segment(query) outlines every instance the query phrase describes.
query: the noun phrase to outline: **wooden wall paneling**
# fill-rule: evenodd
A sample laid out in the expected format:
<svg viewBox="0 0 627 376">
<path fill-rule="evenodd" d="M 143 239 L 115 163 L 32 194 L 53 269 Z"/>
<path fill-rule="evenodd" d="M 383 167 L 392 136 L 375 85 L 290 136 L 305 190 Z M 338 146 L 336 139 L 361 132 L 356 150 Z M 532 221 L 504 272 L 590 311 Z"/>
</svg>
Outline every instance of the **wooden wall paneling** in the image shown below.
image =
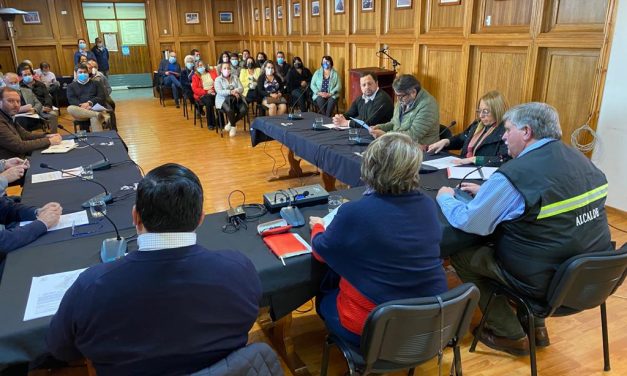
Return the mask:
<svg viewBox="0 0 627 376">
<path fill-rule="evenodd" d="M 562 140 L 569 144 L 572 131 L 585 123 L 593 111 L 592 106 L 595 82 L 598 81 L 598 65 L 600 54 L 599 50 L 589 49 L 584 50 L 555 48 L 542 48 L 538 57 L 538 73 L 534 91 L 534 100 L 545 102 L 555 107 L 559 114 L 563 135 Z"/>
<path fill-rule="evenodd" d="M 469 3 L 465 1 L 460 4 L 444 5 L 440 5 L 438 0 L 422 0 L 423 9 L 422 14 L 423 23 L 421 33 L 436 32 L 462 33 L 464 17 L 464 8 Z"/>
<path fill-rule="evenodd" d="M 129 55 L 125 56 L 120 52 L 110 52 L 110 58 L 111 74 L 128 74 L 149 72 L 151 69 L 151 61 L 148 44 L 143 46 L 138 45 L 129 46 Z M 178 61 L 184 67 L 183 58 L 188 51 L 183 50 L 179 52 Z"/>
<path fill-rule="evenodd" d="M 260 17 L 262 21 L 263 27 L 263 35 L 274 35 L 273 21 L 272 0 L 262 0 L 260 7 Z M 267 19 L 266 16 L 267 12 L 269 12 L 269 16 Z"/>
<path fill-rule="evenodd" d="M 170 7 L 170 1 L 160 1 L 157 7 L 157 3 L 153 2 L 151 7 L 155 10 L 156 20 L 156 24 L 159 36 L 165 37 L 169 37 L 173 36 L 175 32 L 173 24 L 173 20 L 176 16 Z"/>
<path fill-rule="evenodd" d="M 61 74 L 65 76 L 69 76 L 73 75 L 74 67 L 73 57 L 75 52 L 77 51 L 77 47 L 74 43 L 70 45 L 63 45 L 61 49 L 62 49 L 62 54 L 59 58 L 59 66 Z M 58 77 L 59 73 L 55 72 Z"/>
<path fill-rule="evenodd" d="M 285 57 L 285 61 L 289 63 L 291 59 L 293 56 L 292 52 L 287 50 L 286 48 L 286 44 L 281 40 L 274 42 L 273 48 L 271 52 L 273 56 L 270 58 L 276 62 L 276 54 L 278 51 L 282 51 L 284 53 Z"/>
<path fill-rule="evenodd" d="M 303 5 L 306 0 L 287 0 L 286 7 L 284 11 L 287 18 L 287 35 L 301 35 L 303 28 L 303 21 L 304 17 L 303 13 L 304 9 Z M 295 17 L 294 9 L 294 4 L 298 4 L 300 11 L 300 15 Z"/>
<path fill-rule="evenodd" d="M 15 72 L 16 68 L 13 61 L 10 47 L 0 47 L 0 66 L 2 67 L 1 71 L 4 73 L 9 72 Z"/>
<path fill-rule="evenodd" d="M 380 48 L 375 44 L 365 44 L 351 43 L 349 47 L 350 55 L 349 68 L 380 67 L 380 61 L 375 52 Z"/>
<path fill-rule="evenodd" d="M 342 91 L 340 95 L 340 108 L 347 108 L 346 102 L 347 104 L 349 81 L 348 71 L 350 66 L 349 55 L 348 57 L 349 51 L 345 43 L 327 43 L 325 47 L 326 54 L 327 54 L 333 58 L 334 67 L 338 72 L 342 80 Z"/>
<path fill-rule="evenodd" d="M 524 1 L 481 0 L 476 14 L 475 23 L 476 27 L 475 32 L 486 33 L 520 33 L 529 32 L 530 28 L 532 14 L 535 1 L 528 0 Z"/>
<path fill-rule="evenodd" d="M 306 61 L 304 57 L 303 48 L 302 43 L 298 41 L 288 41 L 287 44 L 288 48 L 287 46 L 286 52 L 287 50 L 291 54 L 291 58 L 295 57 L 297 56 L 301 58 L 301 59 L 306 65 Z M 290 64 L 292 64 L 292 62 L 290 58 Z M 305 67 L 309 68 L 309 65 Z"/>
<path fill-rule="evenodd" d="M 417 4 L 419 0 L 413 0 L 412 7 L 410 8 L 395 8 L 396 0 L 378 0 L 381 1 L 385 1 L 385 5 L 383 11 L 383 17 L 381 17 L 381 26 L 382 34 L 415 34 L 415 27 L 418 23 L 420 6 Z"/>
<path fill-rule="evenodd" d="M 326 22 L 325 34 L 330 35 L 347 35 L 349 27 L 348 26 L 348 17 L 350 5 L 348 0 L 326 0 L 324 13 Z M 342 11 L 335 12 L 336 7 Z"/>
<path fill-rule="evenodd" d="M 274 56 L 274 46 L 272 41 L 265 41 L 263 42 L 262 43 L 262 51 L 265 52 L 268 58 L 269 59 L 274 61 L 275 57 Z"/>
<path fill-rule="evenodd" d="M 397 70 L 397 76 L 401 74 L 416 74 L 418 70 L 417 67 L 417 62 L 414 45 L 390 43 L 388 53 L 401 63 Z M 392 70 L 393 68 L 391 60 L 382 55 L 380 66 Z"/>
<path fill-rule="evenodd" d="M 189 54 L 192 49 L 198 49 L 201 54 L 201 59 L 206 63 L 211 63 L 208 65 L 213 65 L 215 59 L 213 58 L 214 54 L 211 52 L 211 48 L 210 44 L 206 41 L 202 41 L 181 41 L 179 45 L 180 50 L 179 55 L 179 62 L 182 68 L 184 67 L 184 57 Z"/>
<path fill-rule="evenodd" d="M 213 2 L 208 2 L 211 6 L 213 34 L 216 36 L 233 35 L 243 35 L 242 29 L 239 27 L 241 15 L 239 11 L 238 3 L 231 0 L 216 0 Z M 220 12 L 232 12 L 233 16 L 233 23 L 220 23 L 220 19 L 219 16 Z"/>
<path fill-rule="evenodd" d="M 322 45 L 318 42 L 305 42 L 304 50 L 306 56 L 304 61 L 306 65 L 311 70 L 312 74 L 320 67 L 322 56 L 324 55 Z"/>
<path fill-rule="evenodd" d="M 26 11 L 38 11 L 41 23 L 35 24 L 24 24 L 22 16 L 17 16 L 14 22 L 15 28 L 19 36 L 20 41 L 35 40 L 41 41 L 46 40 L 54 40 L 55 38 L 53 34 L 50 17 L 50 12 L 47 1 L 37 0 L 12 0 L 6 2 L 8 7 L 15 8 Z"/>
<path fill-rule="evenodd" d="M 205 36 L 209 35 L 207 21 L 212 18 L 206 14 L 205 2 L 202 0 L 176 0 L 176 17 L 178 21 L 178 34 L 175 34 L 176 37 L 183 36 L 197 36 L 201 35 Z M 191 24 L 186 23 L 186 13 L 199 13 L 199 23 Z"/>
<path fill-rule="evenodd" d="M 466 95 L 466 101 L 465 124 L 469 124 L 474 118 L 474 112 L 478 98 L 487 92 L 493 90 L 498 90 L 505 96 L 510 105 L 518 104 L 524 101 L 524 91 L 527 56 L 527 47 L 495 47 L 477 46 L 472 48 L 470 67 L 468 75 L 469 85 Z"/>
<path fill-rule="evenodd" d="M 17 46 L 18 63 L 28 58 L 35 65 L 34 68 L 38 68 L 39 64 L 44 61 L 48 62 L 51 66 L 51 71 L 56 73 L 60 65 L 57 57 L 57 53 L 56 46 L 53 44 L 45 46 L 42 45 L 38 46 Z"/>
<path fill-rule="evenodd" d="M 240 52 L 240 45 L 239 41 L 233 40 L 214 40 L 215 48 L 215 58 L 210 61 L 212 62 L 208 65 L 214 65 L 217 63 L 218 59 L 222 53 L 222 52 L 226 51 L 233 52 Z"/>
<path fill-rule="evenodd" d="M 322 30 L 323 17 L 325 13 L 325 0 L 319 0 L 319 16 L 312 16 L 312 4 L 313 0 L 303 0 L 303 2 L 306 6 L 303 7 L 303 14 L 305 18 L 305 35 L 317 35 L 321 34 Z"/>
<path fill-rule="evenodd" d="M 356 34 L 363 35 L 376 34 L 376 17 L 380 12 L 377 7 L 383 0 L 371 0 L 372 5 L 375 9 L 371 10 L 362 10 L 362 0 L 352 0 L 350 4 L 351 21 L 350 34 Z"/>
<path fill-rule="evenodd" d="M 609 4 L 609 0 L 598 0 L 594 1 L 584 0 L 548 0 L 545 7 L 544 31 L 548 32 L 552 31 L 557 32 L 582 31 L 603 32 L 605 21 Z"/>
<path fill-rule="evenodd" d="M 440 123 L 447 124 L 454 120 L 460 122 L 463 120 L 457 117 L 461 109 L 459 106 L 458 95 L 461 78 L 460 71 L 460 62 L 462 59 L 462 50 L 461 46 L 422 45 L 420 53 L 420 80 L 423 87 L 436 98 L 439 105 L 440 115 Z"/>
<path fill-rule="evenodd" d="M 273 12 L 275 24 L 275 35 L 281 36 L 286 35 L 286 27 L 285 27 L 287 19 L 287 6 L 285 0 L 275 0 L 273 6 L 274 12 Z M 279 7 L 282 7 L 281 18 L 279 18 Z"/>
</svg>

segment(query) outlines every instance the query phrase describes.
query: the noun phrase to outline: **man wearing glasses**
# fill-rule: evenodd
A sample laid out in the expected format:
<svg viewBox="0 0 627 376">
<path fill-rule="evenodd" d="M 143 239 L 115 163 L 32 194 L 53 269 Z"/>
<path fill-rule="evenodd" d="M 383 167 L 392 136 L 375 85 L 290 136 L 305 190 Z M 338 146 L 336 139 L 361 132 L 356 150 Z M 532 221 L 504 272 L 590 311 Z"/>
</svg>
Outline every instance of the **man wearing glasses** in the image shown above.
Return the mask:
<svg viewBox="0 0 627 376">
<path fill-rule="evenodd" d="M 434 97 L 423 88 L 418 80 L 411 75 L 402 75 L 395 79 L 392 85 L 398 101 L 394 109 L 394 113 L 391 121 L 371 127 L 370 132 L 375 138 L 380 136 L 388 132 L 395 132 L 404 133 L 410 136 L 413 140 L 422 145 L 429 145 L 439 140 L 439 110 L 438 105 Z"/>
</svg>

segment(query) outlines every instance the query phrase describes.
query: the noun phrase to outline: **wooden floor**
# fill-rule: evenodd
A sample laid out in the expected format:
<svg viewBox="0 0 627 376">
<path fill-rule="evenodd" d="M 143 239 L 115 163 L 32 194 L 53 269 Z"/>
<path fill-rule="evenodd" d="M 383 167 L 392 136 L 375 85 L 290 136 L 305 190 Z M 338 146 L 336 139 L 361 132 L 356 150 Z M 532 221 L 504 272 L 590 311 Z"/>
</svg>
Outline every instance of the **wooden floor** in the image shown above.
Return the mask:
<svg viewBox="0 0 627 376">
<path fill-rule="evenodd" d="M 181 109 L 176 109 L 170 100 L 166 108 L 160 107 L 158 99 L 138 99 L 118 102 L 116 110 L 119 132 L 128 145 L 130 156 L 147 171 L 166 162 L 177 162 L 190 168 L 202 179 L 205 195 L 204 206 L 207 213 L 224 210 L 228 207 L 227 196 L 234 189 L 245 191 L 247 203 L 260 203 L 264 192 L 276 189 L 320 182 L 318 177 L 269 183 L 265 180 L 272 175 L 273 160 L 264 153 L 263 144 L 252 149 L 248 133 L 243 131 L 240 122 L 237 136 L 221 138 L 213 132 L 193 126 L 193 121 L 184 119 Z M 547 320 L 552 344 L 549 348 L 538 350 L 539 374 L 544 375 L 627 375 L 627 283 L 607 301 L 612 372 L 603 373 L 603 368 L 599 310 L 592 310 L 568 317 Z M 468 352 L 470 338 L 466 336 L 462 348 L 463 374 L 480 376 L 497 375 L 529 375 L 529 358 L 517 358 L 490 350 L 480 344 L 474 354 Z M 313 311 L 303 314 L 295 313 L 293 332 L 296 350 L 314 376 L 319 374 L 323 340 L 325 335 L 324 327 Z M 346 369 L 339 352 L 333 351 L 329 375 L 343 375 Z M 610 223 L 627 231 L 627 213 L 609 209 Z M 280 144 L 273 142 L 268 144 L 265 151 L 278 161 L 278 165 L 284 164 Z M 415 375 L 438 375 L 437 362 L 431 361 L 419 368 Z M 611 228 L 613 238 L 620 246 L 627 241 L 627 234 Z M 251 331 L 252 341 L 268 341 L 256 325 Z M 453 353 L 446 350 L 442 372 L 448 374 Z M 72 125 L 66 113 L 61 123 Z M 240 197 L 233 195 L 233 205 L 240 204 Z M 449 283 L 456 283 L 454 273 L 449 274 Z M 314 167 L 303 162 L 304 169 L 314 171 Z M 309 302 L 301 310 L 312 308 Z"/>
</svg>

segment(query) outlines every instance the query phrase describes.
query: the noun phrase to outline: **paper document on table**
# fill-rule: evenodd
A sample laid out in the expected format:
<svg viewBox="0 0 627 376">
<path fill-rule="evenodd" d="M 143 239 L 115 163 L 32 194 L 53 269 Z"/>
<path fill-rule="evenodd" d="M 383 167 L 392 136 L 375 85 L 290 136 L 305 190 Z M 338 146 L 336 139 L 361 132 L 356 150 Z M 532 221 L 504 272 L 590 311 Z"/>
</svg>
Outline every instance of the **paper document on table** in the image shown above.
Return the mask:
<svg viewBox="0 0 627 376">
<path fill-rule="evenodd" d="M 40 119 L 40 116 L 36 113 L 19 113 L 14 116 L 15 117 L 23 117 L 35 119 Z"/>
<path fill-rule="evenodd" d="M 461 159 L 456 157 L 450 156 L 446 157 L 427 161 L 423 161 L 423 164 L 426 165 L 434 167 L 438 169 L 446 169 L 444 168 L 459 166 L 453 162 Z"/>
<path fill-rule="evenodd" d="M 71 227 L 74 225 L 81 225 L 89 223 L 89 219 L 86 210 L 77 212 L 71 213 L 61 215 L 59 222 L 56 226 L 50 228 L 48 231 L 53 231 Z M 25 226 L 33 221 L 22 221 L 19 226 Z"/>
<path fill-rule="evenodd" d="M 330 129 L 341 130 L 346 130 L 350 128 L 348 126 L 346 127 L 339 126 L 332 123 L 328 123 L 330 124 L 323 124 L 323 126 Z"/>
<path fill-rule="evenodd" d="M 324 217 L 323 218 L 325 228 L 329 228 L 328 227 L 333 220 L 338 211 L 339 207 L 337 207 L 330 212 Z"/>
<path fill-rule="evenodd" d="M 76 167 L 74 168 L 61 170 L 65 173 L 61 173 L 60 171 L 54 171 L 45 173 L 35 174 L 31 175 L 32 182 L 33 184 L 38 183 L 58 180 L 63 179 L 71 178 L 76 177 L 68 174 L 78 175 L 80 176 L 83 172 L 83 167 Z"/>
<path fill-rule="evenodd" d="M 51 154 L 66 153 L 71 150 L 77 147 L 78 144 L 73 140 L 62 140 L 60 144 L 56 145 L 52 145 L 46 149 L 41 152 L 43 154 Z"/>
<path fill-rule="evenodd" d="M 107 109 L 101 105 L 97 103 L 90 109 L 93 111 L 99 112 L 106 111 Z"/>
<path fill-rule="evenodd" d="M 361 126 L 367 130 L 370 131 L 370 127 L 363 121 L 359 119 L 351 117 L 349 118 L 354 121 Z"/>
<path fill-rule="evenodd" d="M 24 315 L 23 321 L 54 315 L 57 311 L 61 301 L 65 293 L 86 268 L 71 271 L 47 275 L 39 277 L 33 277 Z"/>
<path fill-rule="evenodd" d="M 489 179 L 494 172 L 498 170 L 498 167 L 483 167 L 479 169 L 476 167 L 449 167 L 447 170 L 449 179 L 468 179 L 485 180 Z"/>
</svg>

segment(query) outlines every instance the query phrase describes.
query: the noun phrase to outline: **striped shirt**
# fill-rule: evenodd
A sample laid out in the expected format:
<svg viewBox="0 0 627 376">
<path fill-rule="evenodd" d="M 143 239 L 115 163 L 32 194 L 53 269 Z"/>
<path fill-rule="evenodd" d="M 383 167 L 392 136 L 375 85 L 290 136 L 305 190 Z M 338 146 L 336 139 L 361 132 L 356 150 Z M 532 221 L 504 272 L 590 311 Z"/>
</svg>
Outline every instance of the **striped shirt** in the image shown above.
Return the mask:
<svg viewBox="0 0 627 376">
<path fill-rule="evenodd" d="M 167 233 L 145 233 L 138 236 L 137 240 L 139 251 L 150 251 L 168 249 L 185 247 L 195 245 L 196 243 L 196 233 L 192 232 L 171 232 Z"/>
</svg>

